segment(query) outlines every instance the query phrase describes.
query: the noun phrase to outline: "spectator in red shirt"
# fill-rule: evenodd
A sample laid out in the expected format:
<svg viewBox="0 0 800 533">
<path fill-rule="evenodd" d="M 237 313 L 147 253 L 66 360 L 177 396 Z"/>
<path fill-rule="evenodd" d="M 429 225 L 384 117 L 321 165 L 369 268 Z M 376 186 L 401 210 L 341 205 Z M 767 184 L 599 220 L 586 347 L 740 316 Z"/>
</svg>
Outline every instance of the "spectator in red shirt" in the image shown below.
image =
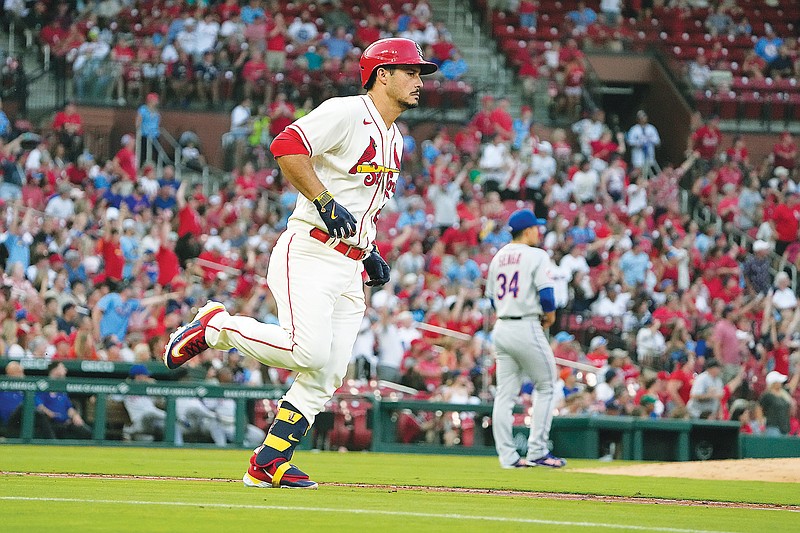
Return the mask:
<svg viewBox="0 0 800 533">
<path fill-rule="evenodd" d="M 109 232 L 109 235 L 100 239 L 97 246 L 99 253 L 103 259 L 104 265 L 103 271 L 107 279 L 117 282 L 123 280 L 123 271 L 125 263 L 125 258 L 120 243 L 120 233 L 118 228 L 112 227 Z"/>
<path fill-rule="evenodd" d="M 741 165 L 749 166 L 749 152 L 744 140 L 743 140 L 741 136 L 736 136 L 733 140 L 733 144 L 726 152 L 727 159 Z"/>
<path fill-rule="evenodd" d="M 734 189 L 738 189 L 742 182 L 742 172 L 740 166 L 732 160 L 728 160 L 723 166 L 718 169 L 715 183 L 716 183 L 718 190 L 724 190 L 724 186 L 727 184 L 733 184 Z"/>
<path fill-rule="evenodd" d="M 607 347 L 607 340 L 601 336 L 596 336 L 591 339 L 589 346 L 589 352 L 585 355 L 590 364 L 598 368 L 602 368 L 608 363 L 609 353 Z"/>
<path fill-rule="evenodd" d="M 22 202 L 24 206 L 39 211 L 44 211 L 46 206 L 44 185 L 44 174 L 40 171 L 28 172 L 28 178 L 22 188 Z"/>
<path fill-rule="evenodd" d="M 369 14 L 356 30 L 354 38 L 354 41 L 356 45 L 363 49 L 373 42 L 379 39 L 381 35 L 381 31 L 378 22 L 378 20 L 375 15 Z"/>
<path fill-rule="evenodd" d="M 250 59 L 245 62 L 243 66 L 241 75 L 244 82 L 244 90 L 245 98 L 251 98 L 255 92 L 260 92 L 264 86 L 271 86 L 266 82 L 269 75 L 269 71 L 266 63 L 263 58 L 263 54 L 258 50 L 253 50 L 250 55 Z M 265 101 L 272 99 L 265 96 Z"/>
<path fill-rule="evenodd" d="M 735 185 L 731 183 L 725 183 L 722 188 L 724 194 L 717 205 L 717 213 L 725 223 L 732 223 L 738 214 L 739 212 L 739 194 Z"/>
<path fill-rule="evenodd" d="M 676 294 L 668 294 L 665 305 L 655 309 L 652 315 L 654 320 L 659 320 L 662 325 L 660 332 L 666 337 L 671 336 L 672 329 L 677 321 L 682 321 L 684 327 L 688 327 L 688 318 L 681 308 L 680 300 Z"/>
<path fill-rule="evenodd" d="M 495 133 L 500 136 L 503 141 L 510 141 L 513 137 L 513 120 L 508 110 L 510 105 L 508 98 L 501 98 L 499 101 L 497 106 L 489 115 L 490 119 L 494 125 Z"/>
<path fill-rule="evenodd" d="M 198 199 L 193 195 L 186 196 L 186 182 L 184 179 L 179 187 L 176 197 L 178 212 L 178 236 L 182 237 L 187 234 L 191 234 L 198 238 L 203 232 L 202 219 L 198 211 L 199 203 Z"/>
<path fill-rule="evenodd" d="M 82 120 L 77 110 L 75 103 L 70 100 L 62 110 L 55 115 L 52 126 L 53 130 L 57 133 L 59 141 L 66 148 L 69 159 L 74 161 L 83 149 L 83 135 Z"/>
<path fill-rule="evenodd" d="M 676 409 L 685 410 L 685 405 L 689 402 L 692 385 L 694 378 L 694 371 L 696 360 L 692 353 L 687 355 L 682 355 L 676 362 L 677 366 L 674 371 L 670 374 L 667 386 L 667 391 L 670 397 L 671 407 L 670 411 L 674 413 Z"/>
<path fill-rule="evenodd" d="M 477 112 L 470 122 L 470 124 L 476 127 L 481 134 L 483 139 L 486 141 L 490 140 L 496 132 L 495 126 L 491 116 L 494 109 L 494 98 L 490 95 L 484 95 L 481 100 L 481 110 Z"/>
<path fill-rule="evenodd" d="M 237 197 L 242 197 L 255 200 L 258 194 L 258 185 L 255 173 L 255 167 L 251 162 L 247 162 L 242 168 L 241 173 L 237 173 L 234 183 L 235 191 Z"/>
<path fill-rule="evenodd" d="M 576 56 L 567 66 L 565 71 L 564 88 L 564 94 L 566 97 L 565 108 L 570 117 L 575 117 L 579 114 L 583 83 L 585 76 L 585 68 L 582 58 Z"/>
<path fill-rule="evenodd" d="M 220 21 L 224 22 L 228 20 L 235 15 L 240 14 L 241 10 L 237 0 L 225 0 L 224 3 L 221 3 L 216 6 L 216 11 L 220 18 Z"/>
<path fill-rule="evenodd" d="M 268 70 L 272 72 L 283 72 L 286 64 L 286 47 L 288 39 L 287 34 L 287 27 L 284 16 L 280 13 L 276 13 L 274 17 L 269 22 L 267 27 L 266 44 L 266 61 Z"/>
<path fill-rule="evenodd" d="M 592 152 L 592 157 L 599 159 L 607 163 L 610 161 L 612 154 L 618 153 L 623 155 L 625 149 L 623 137 L 620 137 L 621 144 L 614 142 L 611 130 L 604 130 L 599 140 L 591 141 L 590 145 Z"/>
<path fill-rule="evenodd" d="M 206 249 L 199 256 L 200 264 L 203 274 L 203 278 L 206 283 L 210 284 L 214 282 L 218 274 L 226 272 L 226 267 L 231 266 L 229 261 L 222 253 L 220 242 L 216 241 L 209 241 L 206 245 Z"/>
<path fill-rule="evenodd" d="M 797 147 L 790 132 L 786 131 L 781 135 L 780 142 L 774 145 L 772 154 L 773 158 L 773 167 L 777 167 L 782 166 L 790 170 L 790 171 L 794 169 L 797 156 Z"/>
<path fill-rule="evenodd" d="M 721 140 L 721 133 L 719 127 L 719 117 L 716 115 L 712 115 L 707 123 L 700 127 L 692 134 L 691 138 L 693 149 L 700 153 L 700 162 L 708 169 L 716 156 Z"/>
<path fill-rule="evenodd" d="M 275 137 L 294 121 L 295 117 L 295 107 L 289 102 L 286 94 L 282 92 L 277 94 L 275 100 L 270 106 L 270 116 L 271 120 L 269 129 L 272 136 Z"/>
<path fill-rule="evenodd" d="M 133 182 L 137 181 L 137 167 L 135 159 L 135 137 L 130 134 L 124 134 L 121 140 L 122 148 L 118 151 L 113 160 L 115 172 L 121 179 Z"/>
<path fill-rule="evenodd" d="M 163 222 L 161 230 L 160 246 L 155 255 L 155 258 L 159 268 L 157 283 L 163 287 L 169 285 L 180 273 L 180 266 L 178 257 L 175 251 L 175 246 L 178 239 L 178 234 L 172 231 L 168 222 Z"/>
<path fill-rule="evenodd" d="M 771 220 L 776 236 L 775 253 L 781 257 L 790 244 L 798 239 L 798 230 L 800 226 L 798 219 L 798 212 L 800 212 L 800 194 L 796 193 L 791 193 L 786 196 L 785 201 L 777 204 L 774 209 Z"/>
</svg>

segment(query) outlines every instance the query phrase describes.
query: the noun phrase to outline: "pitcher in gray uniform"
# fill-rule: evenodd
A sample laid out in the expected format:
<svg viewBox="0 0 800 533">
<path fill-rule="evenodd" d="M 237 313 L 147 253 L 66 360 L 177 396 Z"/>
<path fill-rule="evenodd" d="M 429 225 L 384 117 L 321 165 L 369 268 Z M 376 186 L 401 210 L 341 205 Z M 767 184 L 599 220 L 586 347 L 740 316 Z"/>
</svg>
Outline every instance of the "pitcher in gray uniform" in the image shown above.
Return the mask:
<svg viewBox="0 0 800 533">
<path fill-rule="evenodd" d="M 546 251 L 535 247 L 540 241 L 539 226 L 546 224 L 545 220 L 537 218 L 531 210 L 515 211 L 508 220 L 513 241 L 500 249 L 490 263 L 485 294 L 492 300 L 497 316 L 493 337 L 496 350 L 496 368 L 497 392 L 493 409 L 493 435 L 501 466 L 506 469 L 539 466 L 558 468 L 565 466 L 566 461 L 550 454 L 548 443 L 554 407 L 554 387 L 558 378 L 553 354 L 545 333 L 555 320 L 555 308 L 551 261 Z M 526 458 L 520 458 L 512 437 L 513 409 L 525 376 L 535 383 L 533 410 Z"/>
</svg>

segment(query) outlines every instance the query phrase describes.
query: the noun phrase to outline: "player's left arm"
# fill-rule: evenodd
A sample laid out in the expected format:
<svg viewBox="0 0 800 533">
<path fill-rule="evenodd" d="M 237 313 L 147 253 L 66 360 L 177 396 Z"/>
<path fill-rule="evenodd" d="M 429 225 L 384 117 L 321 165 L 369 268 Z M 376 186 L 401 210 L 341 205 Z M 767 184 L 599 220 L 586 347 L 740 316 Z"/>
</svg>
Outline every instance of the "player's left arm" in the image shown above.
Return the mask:
<svg viewBox="0 0 800 533">
<path fill-rule="evenodd" d="M 542 328 L 547 329 L 555 323 L 555 302 L 553 284 L 552 267 L 552 263 L 546 252 L 542 251 L 542 260 L 534 275 L 534 283 L 538 292 L 539 300 L 543 313 L 541 319 Z"/>
</svg>

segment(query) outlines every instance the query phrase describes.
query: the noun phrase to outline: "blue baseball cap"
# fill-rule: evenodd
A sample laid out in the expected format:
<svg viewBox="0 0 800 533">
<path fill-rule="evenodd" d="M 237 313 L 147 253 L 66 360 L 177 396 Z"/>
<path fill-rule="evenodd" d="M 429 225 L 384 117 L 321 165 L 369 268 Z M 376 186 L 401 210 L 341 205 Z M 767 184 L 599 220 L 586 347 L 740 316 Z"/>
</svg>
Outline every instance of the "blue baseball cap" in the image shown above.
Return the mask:
<svg viewBox="0 0 800 533">
<path fill-rule="evenodd" d="M 150 376 L 150 372 L 146 366 L 141 364 L 136 364 L 131 367 L 129 371 L 129 376 L 134 377 L 139 375 Z"/>
<path fill-rule="evenodd" d="M 570 342 L 574 340 L 575 339 L 574 335 L 572 335 L 565 331 L 562 331 L 557 334 L 553 337 L 556 341 L 561 343 L 566 342 Z"/>
<path fill-rule="evenodd" d="M 537 226 L 546 225 L 547 221 L 544 219 L 537 218 L 531 210 L 527 209 L 518 210 L 511 214 L 509 218 L 508 224 L 512 232 L 518 232 L 533 226 Z"/>
</svg>

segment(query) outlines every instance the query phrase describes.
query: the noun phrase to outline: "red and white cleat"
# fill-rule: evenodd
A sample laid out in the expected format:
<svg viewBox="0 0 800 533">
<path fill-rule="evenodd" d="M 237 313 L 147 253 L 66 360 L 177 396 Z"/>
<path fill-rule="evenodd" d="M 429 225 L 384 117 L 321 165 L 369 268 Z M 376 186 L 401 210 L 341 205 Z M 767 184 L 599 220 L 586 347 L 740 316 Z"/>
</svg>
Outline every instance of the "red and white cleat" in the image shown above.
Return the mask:
<svg viewBox="0 0 800 533">
<path fill-rule="evenodd" d="M 209 348 L 205 338 L 205 332 L 207 325 L 211 318 L 220 312 L 225 311 L 224 305 L 218 302 L 208 301 L 204 306 L 200 308 L 191 322 L 180 327 L 170 336 L 170 340 L 165 347 L 163 358 L 165 365 L 170 369 L 176 369 L 191 359 Z"/>
</svg>

